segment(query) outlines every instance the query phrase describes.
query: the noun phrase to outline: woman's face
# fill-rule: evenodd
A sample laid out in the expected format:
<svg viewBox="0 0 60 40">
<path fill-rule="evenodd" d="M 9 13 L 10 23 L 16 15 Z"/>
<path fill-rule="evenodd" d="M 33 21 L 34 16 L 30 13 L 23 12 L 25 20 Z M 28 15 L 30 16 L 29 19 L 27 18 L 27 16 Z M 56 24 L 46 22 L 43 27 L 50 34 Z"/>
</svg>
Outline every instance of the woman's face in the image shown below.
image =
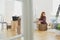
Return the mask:
<svg viewBox="0 0 60 40">
<path fill-rule="evenodd" d="M 43 16 L 45 16 L 45 13 L 43 13 Z"/>
</svg>

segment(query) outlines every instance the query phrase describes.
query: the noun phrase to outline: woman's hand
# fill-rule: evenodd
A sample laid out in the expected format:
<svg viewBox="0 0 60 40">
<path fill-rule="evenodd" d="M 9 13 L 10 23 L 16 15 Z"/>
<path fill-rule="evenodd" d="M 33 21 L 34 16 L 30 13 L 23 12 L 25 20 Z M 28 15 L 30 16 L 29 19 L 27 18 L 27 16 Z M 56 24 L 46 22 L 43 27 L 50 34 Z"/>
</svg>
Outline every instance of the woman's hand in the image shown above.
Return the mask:
<svg viewBox="0 0 60 40">
<path fill-rule="evenodd" d="M 40 22 L 43 22 L 41 19 Z"/>
</svg>

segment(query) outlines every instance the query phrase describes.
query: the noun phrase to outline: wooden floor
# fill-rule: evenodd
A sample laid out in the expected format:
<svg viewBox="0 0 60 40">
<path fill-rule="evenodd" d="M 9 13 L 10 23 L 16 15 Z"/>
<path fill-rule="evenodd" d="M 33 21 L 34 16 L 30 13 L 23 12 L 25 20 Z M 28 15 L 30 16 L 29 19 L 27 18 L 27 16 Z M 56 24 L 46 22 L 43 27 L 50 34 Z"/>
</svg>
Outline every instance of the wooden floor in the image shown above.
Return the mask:
<svg viewBox="0 0 60 40">
<path fill-rule="evenodd" d="M 34 36 L 34 40 L 60 40 L 60 35 L 58 35 L 54 32 L 46 31 L 37 31 L 37 29 L 34 33 L 33 38 Z M 16 32 L 10 30 L 2 32 L 3 33 L 2 35 L 0 31 L 0 35 L 1 37 L 4 33 L 7 39 L 8 38 L 18 35 Z M 21 40 L 19 37 L 17 40 Z"/>
<path fill-rule="evenodd" d="M 60 35 L 58 35 L 54 32 L 44 31 L 35 31 L 34 34 L 34 40 L 60 40 Z"/>
</svg>

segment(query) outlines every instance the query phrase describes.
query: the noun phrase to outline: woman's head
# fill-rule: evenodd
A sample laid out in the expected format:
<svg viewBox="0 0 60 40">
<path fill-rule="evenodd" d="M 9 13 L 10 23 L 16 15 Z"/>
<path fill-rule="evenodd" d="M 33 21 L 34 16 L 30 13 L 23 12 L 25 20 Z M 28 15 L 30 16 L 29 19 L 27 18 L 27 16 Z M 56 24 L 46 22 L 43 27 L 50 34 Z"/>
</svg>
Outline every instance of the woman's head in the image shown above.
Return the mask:
<svg viewBox="0 0 60 40">
<path fill-rule="evenodd" d="M 41 15 L 41 17 L 45 16 L 45 12 L 42 12 Z"/>
</svg>

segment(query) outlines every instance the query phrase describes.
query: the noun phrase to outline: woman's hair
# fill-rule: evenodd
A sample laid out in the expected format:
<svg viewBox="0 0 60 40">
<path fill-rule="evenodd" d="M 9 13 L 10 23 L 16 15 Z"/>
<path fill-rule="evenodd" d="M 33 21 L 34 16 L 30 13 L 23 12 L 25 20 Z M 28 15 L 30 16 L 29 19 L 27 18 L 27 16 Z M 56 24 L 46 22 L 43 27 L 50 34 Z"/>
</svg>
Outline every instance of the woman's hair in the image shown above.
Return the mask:
<svg viewBox="0 0 60 40">
<path fill-rule="evenodd" d="M 46 13 L 44 12 L 42 12 L 40 18 L 41 18 L 45 15 L 42 15 Z"/>
</svg>

